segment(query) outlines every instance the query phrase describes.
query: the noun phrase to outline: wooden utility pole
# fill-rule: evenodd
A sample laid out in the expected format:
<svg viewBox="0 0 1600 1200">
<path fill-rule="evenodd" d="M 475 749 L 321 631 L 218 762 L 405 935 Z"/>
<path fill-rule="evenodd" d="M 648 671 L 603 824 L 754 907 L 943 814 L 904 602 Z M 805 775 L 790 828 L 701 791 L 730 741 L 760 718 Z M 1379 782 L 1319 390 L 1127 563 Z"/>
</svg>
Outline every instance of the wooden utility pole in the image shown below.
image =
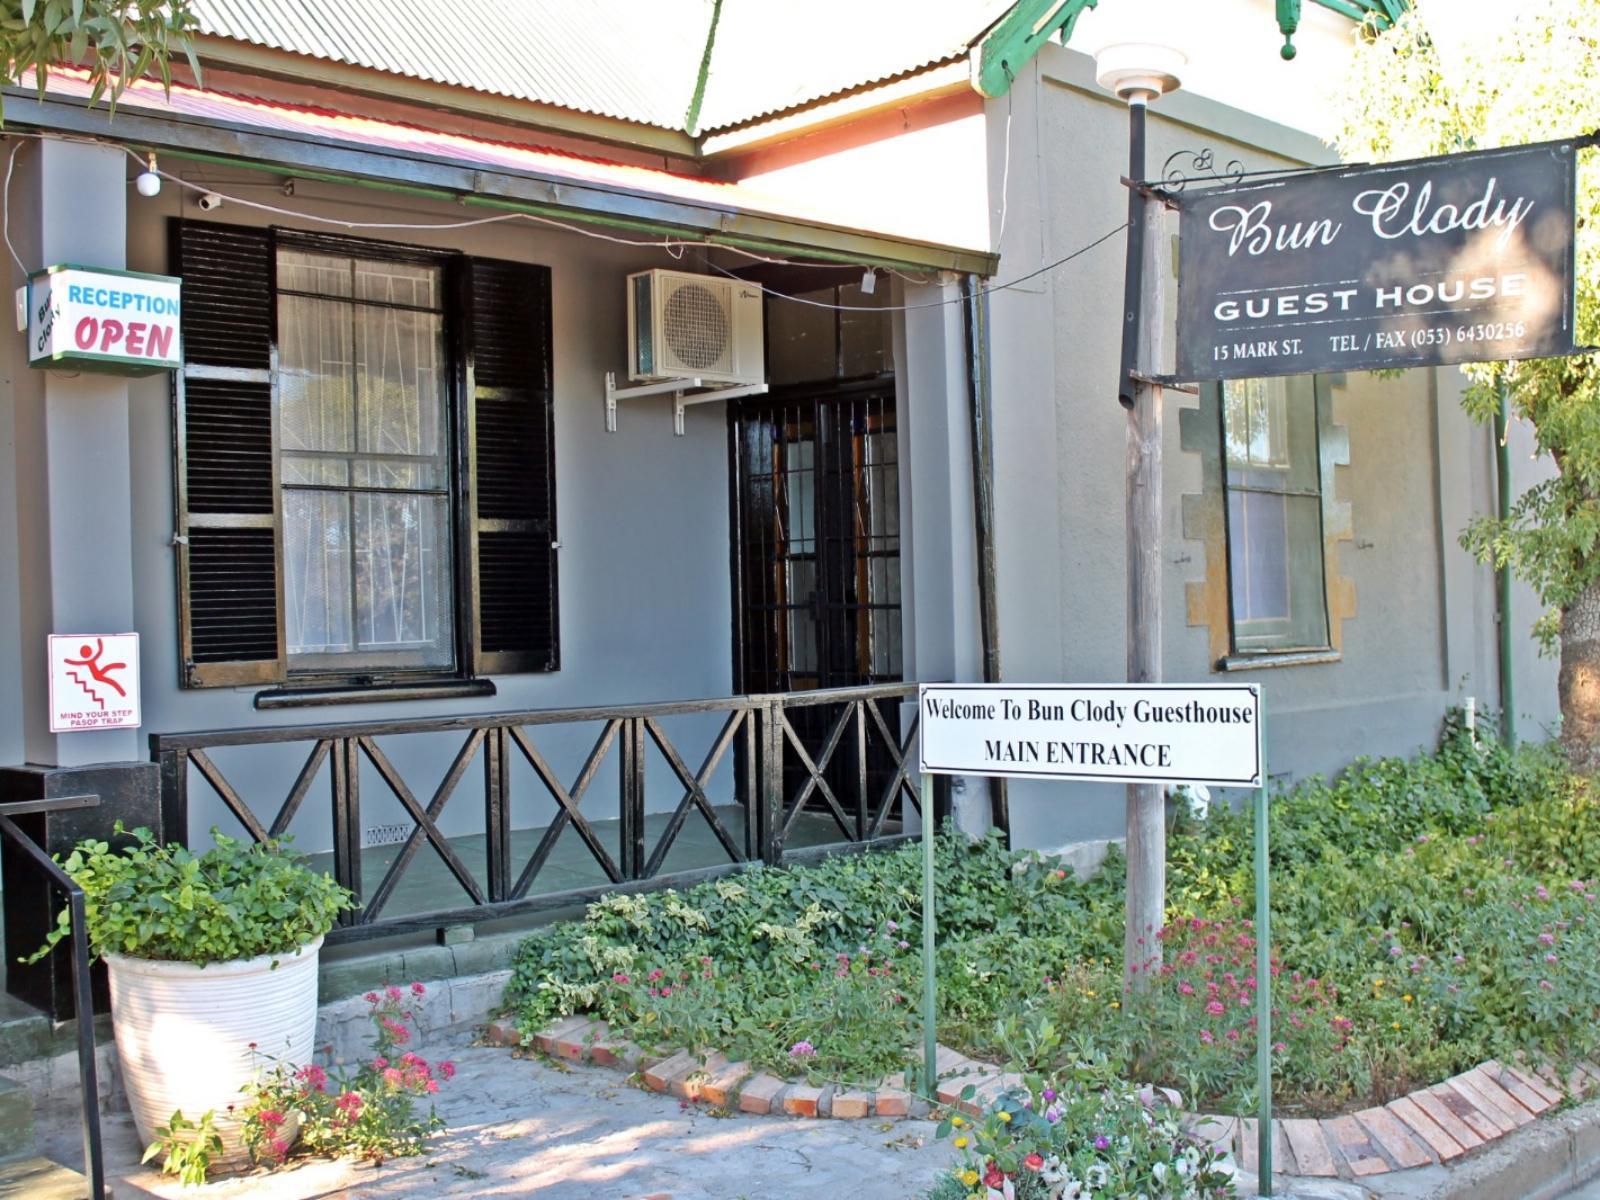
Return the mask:
<svg viewBox="0 0 1600 1200">
<path fill-rule="evenodd" d="M 1129 215 L 1128 317 L 1138 328 L 1124 331 L 1138 354 L 1124 354 L 1124 369 L 1131 376 L 1121 381 L 1125 398 L 1131 385 L 1132 404 L 1127 407 L 1126 469 L 1127 681 L 1134 683 L 1156 682 L 1162 678 L 1162 544 L 1163 540 L 1162 435 L 1163 387 L 1148 381 L 1161 371 L 1165 356 L 1165 206 L 1162 200 L 1131 187 Z M 1156 784 L 1129 784 L 1126 799 L 1127 894 L 1124 957 L 1126 979 L 1138 991 L 1160 960 L 1160 944 L 1155 934 L 1164 924 L 1166 865 L 1164 788 Z M 1144 178 L 1144 100 L 1130 100 L 1131 144 L 1130 182 L 1137 186 Z"/>
</svg>

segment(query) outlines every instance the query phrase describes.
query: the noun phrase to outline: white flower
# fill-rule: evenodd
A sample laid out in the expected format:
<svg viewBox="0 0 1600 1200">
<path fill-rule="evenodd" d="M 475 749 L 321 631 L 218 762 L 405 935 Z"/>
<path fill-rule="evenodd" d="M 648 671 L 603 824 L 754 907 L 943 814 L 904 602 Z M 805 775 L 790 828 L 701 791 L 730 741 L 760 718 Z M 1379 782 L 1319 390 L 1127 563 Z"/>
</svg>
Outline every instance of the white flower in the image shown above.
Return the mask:
<svg viewBox="0 0 1600 1200">
<path fill-rule="evenodd" d="M 1107 1166 L 1097 1163 L 1088 1168 L 1085 1175 L 1085 1183 L 1091 1189 L 1103 1187 L 1107 1181 L 1109 1172 Z"/>
<path fill-rule="evenodd" d="M 1158 1162 L 1153 1165 L 1152 1173 L 1157 1183 L 1164 1183 L 1168 1170 L 1167 1164 L 1163 1162 Z"/>
</svg>

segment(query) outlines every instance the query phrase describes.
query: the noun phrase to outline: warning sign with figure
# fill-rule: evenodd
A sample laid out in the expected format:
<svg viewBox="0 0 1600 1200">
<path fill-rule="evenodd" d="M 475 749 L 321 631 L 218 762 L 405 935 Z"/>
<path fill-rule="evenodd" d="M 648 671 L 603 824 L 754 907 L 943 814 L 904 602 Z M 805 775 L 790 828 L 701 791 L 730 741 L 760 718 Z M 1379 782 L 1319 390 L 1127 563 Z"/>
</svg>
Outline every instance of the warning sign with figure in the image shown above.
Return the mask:
<svg viewBox="0 0 1600 1200">
<path fill-rule="evenodd" d="M 107 635 L 53 635 L 49 637 L 50 732 L 56 733 L 119 728 L 134 728 L 140 725 L 138 633 Z"/>
</svg>

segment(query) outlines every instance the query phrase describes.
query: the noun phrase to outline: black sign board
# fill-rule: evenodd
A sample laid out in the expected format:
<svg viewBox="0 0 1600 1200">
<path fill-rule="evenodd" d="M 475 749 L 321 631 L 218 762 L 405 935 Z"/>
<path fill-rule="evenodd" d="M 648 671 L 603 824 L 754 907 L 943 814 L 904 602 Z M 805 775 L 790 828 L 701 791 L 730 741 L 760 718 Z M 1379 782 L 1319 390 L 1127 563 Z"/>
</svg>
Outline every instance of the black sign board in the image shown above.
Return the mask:
<svg viewBox="0 0 1600 1200">
<path fill-rule="evenodd" d="M 1574 353 L 1574 231 L 1576 150 L 1586 139 L 1296 175 L 1180 195 L 1180 276 L 1177 378 L 1209 380 L 1557 356 Z"/>
</svg>

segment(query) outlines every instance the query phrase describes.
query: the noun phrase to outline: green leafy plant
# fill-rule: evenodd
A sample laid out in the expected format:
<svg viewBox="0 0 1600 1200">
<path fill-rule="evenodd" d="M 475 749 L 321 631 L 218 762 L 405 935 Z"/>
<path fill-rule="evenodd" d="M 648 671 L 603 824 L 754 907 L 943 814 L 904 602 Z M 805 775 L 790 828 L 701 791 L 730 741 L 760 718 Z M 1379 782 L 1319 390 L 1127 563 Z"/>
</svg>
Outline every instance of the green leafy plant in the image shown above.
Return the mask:
<svg viewBox="0 0 1600 1200">
<path fill-rule="evenodd" d="M 351 894 L 325 874 L 311 871 L 285 840 L 248 844 L 213 831 L 214 847 L 198 856 L 178 844 L 160 845 L 148 829 L 134 829 L 132 845 L 119 850 L 102 841 L 85 839 L 61 865 L 84 892 L 89 940 L 95 952 L 199 964 L 292 953 L 330 930 L 339 912 L 352 904 Z M 64 908 L 35 961 L 70 934 L 70 914 Z"/>
<path fill-rule="evenodd" d="M 1275 1088 L 1283 1111 L 1323 1115 L 1375 1105 L 1493 1058 L 1533 1052 L 1558 1060 L 1600 1052 L 1600 919 L 1592 911 L 1600 886 L 1600 807 L 1594 787 L 1549 747 L 1506 748 L 1478 740 L 1452 716 L 1435 753 L 1354 763 L 1336 780 L 1310 779 L 1271 799 Z M 1138 998 L 1124 993 L 1121 954 L 1124 860 L 1114 852 L 1096 877 L 1082 882 L 1054 860 L 948 834 L 938 840 L 937 1030 L 943 1043 L 1023 1071 L 1055 1075 L 1094 1060 L 1104 1075 L 1177 1088 L 1203 1111 L 1245 1111 L 1255 1088 L 1253 815 L 1218 806 L 1206 822 L 1180 817 L 1169 838 L 1169 912 L 1158 984 Z M 920 846 L 789 870 L 759 869 L 682 892 L 607 897 L 582 919 L 543 930 L 520 947 L 507 1000 L 530 1035 L 557 1016 L 584 1010 L 607 1019 L 621 1035 L 653 1046 L 724 1050 L 777 1073 L 835 1082 L 871 1081 L 915 1063 L 921 1016 Z"/>
<path fill-rule="evenodd" d="M 273 1065 L 249 1090 L 243 1110 L 243 1140 L 255 1161 L 273 1167 L 293 1155 L 352 1156 L 376 1162 L 418 1154 L 428 1136 L 444 1126 L 430 1102 L 425 1116 L 420 1110 L 421 1101 L 436 1094 L 455 1073 L 450 1061 L 432 1063 L 406 1047 L 413 1041 L 415 1026 L 412 1004 L 425 993 L 425 986 L 415 982 L 407 989 L 392 987 L 366 995 L 375 1032 L 373 1054 L 350 1070 L 328 1063 L 293 1068 L 263 1055 Z"/>
<path fill-rule="evenodd" d="M 184 1185 L 205 1184 L 212 1159 L 223 1154 L 223 1142 L 214 1125 L 214 1111 L 207 1110 L 197 1122 L 190 1122 L 179 1109 L 174 1112 L 168 1124 L 156 1128 L 157 1138 L 145 1150 L 141 1162 L 147 1163 L 159 1155 L 165 1155 L 160 1169 L 165 1174 L 177 1176 Z"/>
</svg>

